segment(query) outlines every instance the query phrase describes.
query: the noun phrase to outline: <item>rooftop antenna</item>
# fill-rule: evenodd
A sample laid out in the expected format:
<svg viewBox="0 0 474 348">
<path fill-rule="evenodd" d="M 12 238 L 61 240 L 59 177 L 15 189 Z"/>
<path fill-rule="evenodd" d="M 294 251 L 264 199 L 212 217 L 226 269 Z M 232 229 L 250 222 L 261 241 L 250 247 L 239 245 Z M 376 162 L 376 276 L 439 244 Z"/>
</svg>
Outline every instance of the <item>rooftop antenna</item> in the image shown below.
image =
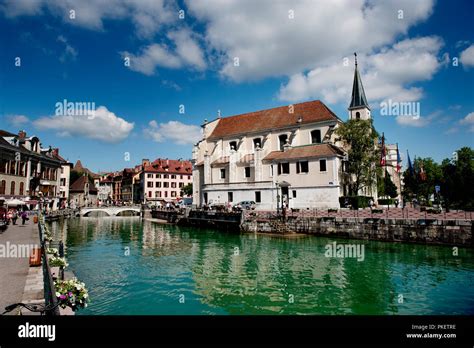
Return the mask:
<svg viewBox="0 0 474 348">
<path fill-rule="evenodd" d="M 357 54 L 358 53 L 354 52 L 355 60 L 355 64 L 356 68 L 358 64 L 357 61 Z"/>
</svg>

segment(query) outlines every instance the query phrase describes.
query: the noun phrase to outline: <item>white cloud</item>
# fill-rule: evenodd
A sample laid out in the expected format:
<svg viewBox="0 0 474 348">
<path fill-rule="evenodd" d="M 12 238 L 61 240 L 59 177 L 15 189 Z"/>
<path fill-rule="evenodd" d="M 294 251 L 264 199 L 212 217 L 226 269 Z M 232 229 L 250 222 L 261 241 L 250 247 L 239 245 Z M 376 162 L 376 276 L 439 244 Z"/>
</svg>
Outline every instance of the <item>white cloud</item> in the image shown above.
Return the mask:
<svg viewBox="0 0 474 348">
<path fill-rule="evenodd" d="M 413 1 L 409 0 L 395 1 L 350 0 L 326 1 L 304 0 L 299 1 L 249 0 L 206 0 L 196 1 L 186 0 L 187 5 L 191 13 L 206 25 L 205 38 L 222 66 L 220 70 L 221 74 L 235 81 L 256 80 L 271 76 L 287 76 L 320 66 L 326 66 L 340 60 L 341 54 L 350 54 L 355 51 L 369 53 L 375 48 L 390 44 L 400 34 L 406 34 L 411 26 L 428 18 L 433 11 L 434 0 Z M 240 66 L 234 66 L 234 57 L 238 57 Z M 399 9 L 403 9 L 403 19 L 399 19 Z M 289 18 L 290 10 L 294 11 L 294 19 Z"/>
<path fill-rule="evenodd" d="M 180 59 L 169 51 L 169 48 L 163 45 L 155 44 L 151 44 L 143 49 L 137 56 L 128 52 L 122 52 L 121 54 L 123 58 L 130 57 L 130 64 L 129 68 L 134 71 L 140 72 L 146 75 L 153 75 L 157 66 L 160 66 L 168 68 L 177 68 L 181 67 L 181 63 Z"/>
<path fill-rule="evenodd" d="M 194 67 L 198 69 L 198 70 L 202 70 L 206 68 L 206 64 L 203 53 L 195 38 L 189 30 L 183 29 L 181 30 L 175 31 L 168 33 L 168 38 L 172 40 L 176 47 L 176 52 L 177 56 L 181 59 L 183 63 Z"/>
<path fill-rule="evenodd" d="M 23 115 L 8 115 L 7 118 L 8 123 L 9 123 L 14 126 L 20 126 L 30 122 L 29 118 L 27 116 Z"/>
<path fill-rule="evenodd" d="M 409 115 L 401 115 L 396 117 L 396 121 L 399 125 L 403 126 L 416 127 L 424 127 L 430 124 L 430 119 L 426 117 L 416 117 Z"/>
<path fill-rule="evenodd" d="M 473 44 L 463 51 L 461 52 L 460 59 L 461 63 L 466 67 L 474 67 L 474 44 Z"/>
<path fill-rule="evenodd" d="M 161 123 L 159 124 L 153 120 L 148 123 L 148 128 L 144 129 L 144 134 L 151 139 L 156 142 L 171 142 L 179 145 L 194 144 L 202 138 L 201 129 L 199 126 L 185 124 L 179 121 L 170 121 L 166 123 Z"/>
<path fill-rule="evenodd" d="M 69 44 L 68 40 L 62 35 L 59 35 L 57 39 L 57 41 L 58 41 L 64 44 L 64 51 L 59 58 L 60 62 L 64 62 L 70 58 L 70 59 L 75 60 L 78 54 L 77 50 Z"/>
<path fill-rule="evenodd" d="M 181 29 L 181 30 L 169 32 L 167 36 L 173 43 L 174 49 L 166 44 L 152 44 L 143 48 L 137 55 L 127 52 L 121 52 L 121 57 L 130 57 L 130 69 L 148 75 L 153 75 L 157 67 L 162 67 L 175 69 L 185 66 L 189 66 L 197 70 L 202 70 L 206 68 L 206 64 L 204 56 L 195 36 L 192 32 L 187 29 Z"/>
<path fill-rule="evenodd" d="M 126 139 L 134 127 L 134 123 L 127 122 L 126 120 L 117 116 L 112 112 L 108 110 L 105 106 L 101 106 L 95 110 L 94 116 L 80 115 L 57 115 L 39 118 L 32 123 L 39 129 L 56 130 L 58 135 L 63 136 L 80 136 L 110 143 L 116 143 Z"/>
<path fill-rule="evenodd" d="M 425 127 L 435 121 L 443 123 L 444 122 L 443 113 L 442 109 L 437 111 L 433 112 L 426 116 L 401 115 L 397 116 L 396 121 L 399 125 L 403 126 L 414 127 Z"/>
<path fill-rule="evenodd" d="M 25 15 L 38 15 L 47 11 L 52 15 L 63 19 L 65 23 L 82 27 L 93 30 L 103 30 L 103 24 L 105 20 L 112 20 L 131 19 L 136 29 L 136 34 L 141 37 L 152 37 L 165 24 L 170 23 L 177 19 L 177 9 L 173 1 L 157 0 L 141 0 L 137 1 L 125 0 L 90 0 L 86 1 L 68 0 L 7 0 L 4 4 L 0 4 L 0 11 L 4 13 L 7 17 L 15 17 Z M 70 18 L 70 11 L 75 10 L 75 19 Z"/>
<path fill-rule="evenodd" d="M 463 125 L 467 126 L 470 132 L 474 132 L 474 112 L 471 112 L 462 119 L 461 119 L 459 123 L 462 125 Z"/>
<path fill-rule="evenodd" d="M 437 57 L 443 43 L 438 37 L 424 37 L 413 39 L 407 39 L 397 43 L 391 47 L 384 47 L 377 53 L 369 55 L 358 55 L 359 67 L 367 97 L 374 107 L 374 102 L 389 99 L 406 102 L 417 101 L 423 97 L 423 88 L 412 86 L 412 82 L 430 80 L 443 64 Z M 279 92 L 279 99 L 289 101 L 296 101 L 314 98 L 321 98 L 328 103 L 349 102 L 353 79 L 354 68 L 351 57 L 351 64 L 343 64 L 345 59 L 339 59 L 336 63 L 311 70 L 307 74 L 301 73 L 292 75 L 286 85 L 282 85 Z"/>
</svg>

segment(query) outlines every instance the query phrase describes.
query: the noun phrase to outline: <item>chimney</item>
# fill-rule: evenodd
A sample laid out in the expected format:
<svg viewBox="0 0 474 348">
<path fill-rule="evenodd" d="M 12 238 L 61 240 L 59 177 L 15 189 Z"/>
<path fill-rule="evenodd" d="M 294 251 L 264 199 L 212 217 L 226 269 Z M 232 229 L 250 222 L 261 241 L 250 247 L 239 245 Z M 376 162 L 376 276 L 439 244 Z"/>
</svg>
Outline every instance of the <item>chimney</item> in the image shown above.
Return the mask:
<svg viewBox="0 0 474 348">
<path fill-rule="evenodd" d="M 26 132 L 24 130 L 20 130 L 18 133 L 19 140 L 20 139 L 25 139 L 26 137 Z"/>
</svg>

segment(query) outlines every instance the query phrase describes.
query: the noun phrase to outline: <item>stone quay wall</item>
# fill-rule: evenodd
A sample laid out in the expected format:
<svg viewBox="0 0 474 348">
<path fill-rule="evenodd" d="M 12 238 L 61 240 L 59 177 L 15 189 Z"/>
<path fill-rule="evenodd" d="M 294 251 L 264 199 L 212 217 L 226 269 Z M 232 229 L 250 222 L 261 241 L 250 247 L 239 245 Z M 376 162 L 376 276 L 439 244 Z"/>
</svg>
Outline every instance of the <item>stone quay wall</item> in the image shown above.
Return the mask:
<svg viewBox="0 0 474 348">
<path fill-rule="evenodd" d="M 241 232 L 252 232 L 286 234 L 299 233 L 353 239 L 375 240 L 393 242 L 408 242 L 441 245 L 448 245 L 468 247 L 474 247 L 472 236 L 473 232 L 473 220 L 463 220 L 459 219 L 451 220 L 417 219 L 358 218 L 350 217 L 314 217 L 288 216 L 285 222 L 275 217 L 265 218 L 256 214 L 246 213 L 241 226 Z"/>
</svg>

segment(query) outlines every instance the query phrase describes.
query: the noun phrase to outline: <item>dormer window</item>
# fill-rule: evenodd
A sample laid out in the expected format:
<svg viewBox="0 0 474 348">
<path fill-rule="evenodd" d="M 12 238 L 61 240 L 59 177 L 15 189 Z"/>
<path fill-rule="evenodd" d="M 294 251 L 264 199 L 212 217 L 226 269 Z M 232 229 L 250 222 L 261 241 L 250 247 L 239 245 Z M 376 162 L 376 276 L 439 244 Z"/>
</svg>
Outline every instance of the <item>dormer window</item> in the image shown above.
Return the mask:
<svg viewBox="0 0 474 348">
<path fill-rule="evenodd" d="M 311 143 L 313 144 L 317 144 L 321 143 L 321 131 L 318 129 L 316 130 L 311 131 Z"/>
<path fill-rule="evenodd" d="M 287 134 L 283 134 L 279 136 L 279 145 L 280 151 L 283 151 L 284 147 L 284 146 L 287 142 L 288 138 L 288 135 Z"/>
<path fill-rule="evenodd" d="M 256 149 L 258 147 L 259 148 L 263 147 L 261 145 L 261 138 L 255 138 L 253 139 L 254 149 Z"/>
</svg>

